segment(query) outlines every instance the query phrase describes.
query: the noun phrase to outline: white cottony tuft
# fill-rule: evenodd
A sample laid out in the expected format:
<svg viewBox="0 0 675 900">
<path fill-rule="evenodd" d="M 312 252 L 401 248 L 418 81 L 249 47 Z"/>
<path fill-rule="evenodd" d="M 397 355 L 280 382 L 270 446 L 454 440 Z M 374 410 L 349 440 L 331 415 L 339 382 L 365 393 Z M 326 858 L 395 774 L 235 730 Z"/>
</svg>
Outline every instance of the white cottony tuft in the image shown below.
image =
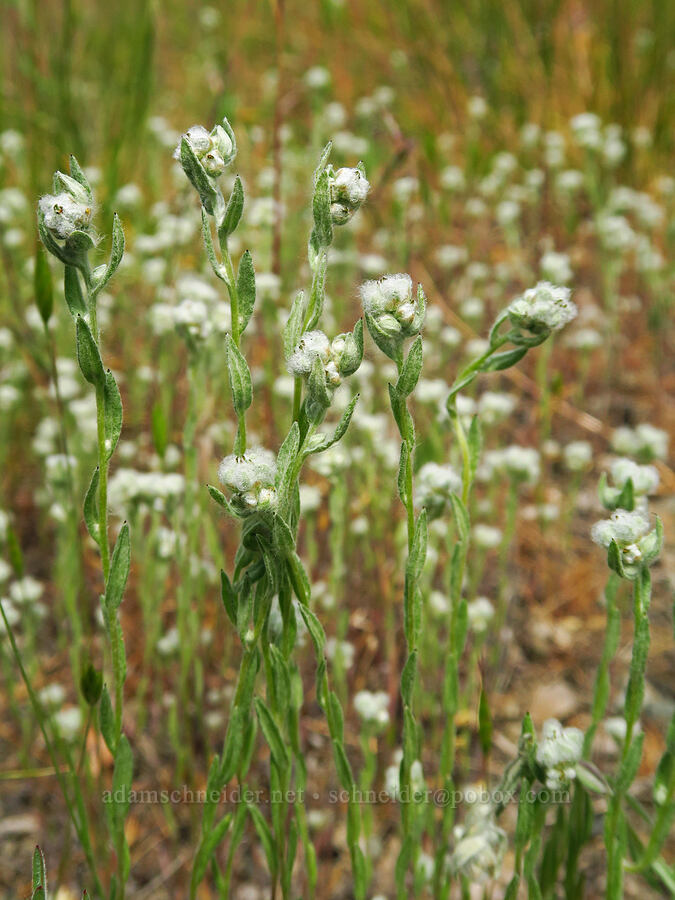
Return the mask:
<svg viewBox="0 0 675 900">
<path fill-rule="evenodd" d="M 513 301 L 508 308 L 508 314 L 511 321 L 516 327 L 522 328 L 537 334 L 559 330 L 575 318 L 577 314 L 577 306 L 570 300 L 571 292 L 569 288 L 554 285 L 549 282 L 540 282 L 533 288 L 529 289 L 519 298 Z"/>
</svg>

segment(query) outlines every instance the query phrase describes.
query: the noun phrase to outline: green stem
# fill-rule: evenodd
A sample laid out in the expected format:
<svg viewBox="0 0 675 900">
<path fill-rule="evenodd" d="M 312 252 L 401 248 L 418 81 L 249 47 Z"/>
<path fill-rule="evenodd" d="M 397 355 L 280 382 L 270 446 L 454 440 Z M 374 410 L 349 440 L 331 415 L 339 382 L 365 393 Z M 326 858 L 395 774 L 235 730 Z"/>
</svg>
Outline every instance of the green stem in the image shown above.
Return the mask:
<svg viewBox="0 0 675 900">
<path fill-rule="evenodd" d="M 6 615 L 3 604 L 0 598 L 0 611 L 15 659 L 23 680 L 51 762 L 71 820 L 83 848 L 94 884 L 96 893 L 101 899 L 105 896 L 97 872 L 89 836 L 91 832 L 90 826 L 86 818 L 86 812 L 76 774 L 73 769 L 69 754 L 66 755 L 76 796 L 76 803 L 84 819 L 80 822 L 75 811 L 66 780 L 60 768 L 52 742 L 48 734 L 43 710 L 23 664 L 12 627 Z"/>
</svg>

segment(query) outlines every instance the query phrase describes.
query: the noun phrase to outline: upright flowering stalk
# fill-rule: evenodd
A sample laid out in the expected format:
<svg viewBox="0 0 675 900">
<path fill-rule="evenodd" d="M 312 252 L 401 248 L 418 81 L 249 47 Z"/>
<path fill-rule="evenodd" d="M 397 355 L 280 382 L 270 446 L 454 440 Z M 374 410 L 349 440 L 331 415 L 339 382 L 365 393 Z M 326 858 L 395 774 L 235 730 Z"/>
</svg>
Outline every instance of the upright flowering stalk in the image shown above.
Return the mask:
<svg viewBox="0 0 675 900">
<path fill-rule="evenodd" d="M 663 529 L 658 516 L 654 525 L 646 511 L 616 508 L 610 518 L 597 522 L 592 529 L 592 540 L 607 549 L 607 559 L 610 569 L 621 578 L 633 583 L 633 612 L 634 626 L 632 655 L 624 705 L 625 732 L 622 740 L 618 772 L 613 784 L 613 792 L 606 815 L 604 832 L 607 855 L 607 898 L 622 897 L 622 892 L 627 826 L 623 804 L 625 796 L 636 776 L 641 761 L 644 736 L 642 732 L 635 734 L 635 728 L 640 716 L 644 694 L 646 665 L 650 641 L 648 612 L 651 599 L 651 582 L 650 567 L 659 555 L 663 539 Z M 634 489 L 631 477 L 622 490 L 629 503 Z M 656 844 L 655 848 L 649 847 L 657 854 L 661 844 Z"/>
<path fill-rule="evenodd" d="M 450 389 L 446 405 L 462 461 L 461 490 L 450 496 L 457 537 L 451 556 L 449 579 L 451 607 L 443 693 L 445 721 L 440 760 L 440 783 L 450 792 L 453 788 L 452 776 L 455 757 L 455 716 L 459 707 L 459 664 L 464 650 L 468 628 L 468 604 L 462 589 L 470 541 L 471 527 L 469 500 L 482 449 L 482 439 L 478 417 L 474 417 L 467 431 L 457 410 L 457 398 L 461 390 L 468 387 L 479 374 L 507 369 L 522 359 L 530 348 L 537 346 L 575 317 L 576 309 L 568 289 L 541 282 L 510 303 L 497 317 L 489 333 L 488 347 L 484 353 L 468 365 L 459 373 Z M 454 818 L 452 804 L 443 809 L 442 826 L 437 836 L 434 875 L 435 892 L 447 891 L 453 872 L 447 868 L 445 858 Z M 481 690 L 479 709 L 479 730 L 484 753 L 489 752 L 491 729 L 488 696 Z M 515 462 L 521 466 L 524 448 L 512 448 L 517 451 Z M 514 452 L 502 451 L 508 462 Z M 505 332 L 501 327 L 507 323 L 511 326 Z M 513 345 L 511 349 L 501 349 L 508 343 Z M 512 495 L 511 507 L 515 510 L 515 500 Z"/>
<path fill-rule="evenodd" d="M 362 900 L 366 890 L 366 863 L 359 843 L 361 820 L 356 783 L 345 751 L 342 707 L 328 683 L 324 630 L 310 607 L 310 581 L 295 549 L 300 516 L 299 477 L 305 458 L 333 446 L 346 432 L 358 397 L 354 397 L 331 435 L 318 431 L 331 405 L 335 388 L 358 369 L 363 355 L 362 324 L 331 340 L 317 328 L 324 302 L 327 255 L 334 224 L 344 224 L 364 199 L 368 184 L 361 170 L 342 170 L 352 175 L 336 175 L 327 163 L 330 146 L 326 148 L 314 179 L 314 225 L 308 248 L 313 282 L 307 303 L 302 292 L 296 297 L 282 338 L 288 370 L 296 377 L 292 426 L 276 454 L 263 447 L 247 447 L 245 415 L 253 400 L 251 377 L 240 341 L 255 303 L 255 277 L 250 253 L 243 254 L 235 277 L 226 241 L 243 214 L 244 194 L 239 177 L 226 204 L 217 180 L 225 164 L 233 159 L 236 147 L 232 130 L 226 120 L 210 132 L 197 125 L 182 137 L 178 155 L 202 202 L 203 234 L 208 257 L 216 275 L 226 283 L 230 298 L 232 328 L 224 343 L 232 400 L 238 423 L 233 452 L 222 461 L 217 472 L 224 491 L 210 485 L 208 489 L 214 500 L 241 525 L 241 542 L 235 557 L 233 576 L 221 573 L 222 598 L 225 610 L 242 643 L 242 657 L 222 752 L 214 758 L 208 776 L 201 837 L 194 861 L 191 884 L 192 898 L 209 868 L 214 872 L 221 894 L 228 895 L 233 858 L 249 814 L 264 847 L 274 892 L 279 885 L 284 900 L 292 896 L 292 879 L 298 844 L 302 844 L 309 895 L 313 897 L 317 879 L 316 854 L 309 836 L 304 801 L 307 772 L 301 743 L 299 722 L 303 698 L 302 679 L 293 658 L 300 621 L 304 623 L 314 645 L 318 663 L 317 698 L 325 711 L 340 783 L 349 794 L 347 838 L 352 862 L 355 896 Z M 235 776 L 244 788 L 259 726 L 270 752 L 270 821 L 256 805 L 241 803 L 236 813 L 216 819 L 220 791 Z M 213 854 L 229 833 L 230 843 L 225 871 L 220 870 Z M 220 260 L 214 248 L 209 217 L 214 219 L 220 245 Z M 257 687 L 257 674 L 263 669 L 266 687 L 264 695 Z"/>
<path fill-rule="evenodd" d="M 122 426 L 122 401 L 113 373 L 103 365 L 97 315 L 97 298 L 117 270 L 124 252 L 124 234 L 117 214 L 113 218 L 111 255 L 108 263 L 92 269 L 88 256 L 99 240 L 92 225 L 95 206 L 90 184 L 75 158 L 71 157 L 69 175 L 59 172 L 54 174 L 53 193 L 42 197 L 38 205 L 38 230 L 45 248 L 64 265 L 64 286 L 66 303 L 75 322 L 77 357 L 82 376 L 94 388 L 96 400 L 98 462 L 84 500 L 84 518 L 88 531 L 100 550 L 103 587 L 101 601 L 111 654 L 115 702 L 113 707 L 107 687 L 96 683 L 97 679 L 88 671 L 85 695 L 93 707 L 100 701 L 99 716 L 101 733 L 114 759 L 113 795 L 107 810 L 107 820 L 117 858 L 117 875 L 111 887 L 114 895 L 123 899 L 129 871 L 129 851 L 124 832 L 124 822 L 129 806 L 128 794 L 132 777 L 132 759 L 130 746 L 122 730 L 123 694 L 126 671 L 126 659 L 119 614 L 130 565 L 129 525 L 123 524 L 111 555 L 109 546 L 107 485 L 109 464 L 118 442 Z M 77 814 L 82 817 L 84 808 L 80 807 Z"/>
<path fill-rule="evenodd" d="M 408 556 L 406 564 L 404 587 L 404 629 L 407 657 L 401 678 L 401 695 L 403 706 L 403 753 L 400 765 L 400 800 L 402 831 L 402 844 L 396 868 L 397 897 L 401 900 L 408 896 L 407 870 L 416 871 L 419 851 L 421 821 L 419 814 L 419 802 L 413 791 L 412 765 L 420 758 L 420 731 L 413 712 L 414 691 L 417 673 L 418 644 L 421 626 L 421 596 L 419 582 L 426 557 L 427 545 L 427 512 L 425 507 L 415 519 L 413 484 L 413 464 L 416 441 L 414 423 L 406 402 L 415 389 L 421 373 L 423 361 L 423 348 L 420 334 L 426 310 L 426 298 L 420 284 L 414 297 L 412 282 L 408 274 L 387 275 L 378 281 L 365 282 L 361 287 L 361 298 L 367 327 L 375 343 L 397 365 L 398 377 L 396 383 L 389 385 L 391 409 L 401 437 L 398 492 L 406 511 Z M 404 350 L 406 340 L 417 336 L 406 356 Z"/>
</svg>

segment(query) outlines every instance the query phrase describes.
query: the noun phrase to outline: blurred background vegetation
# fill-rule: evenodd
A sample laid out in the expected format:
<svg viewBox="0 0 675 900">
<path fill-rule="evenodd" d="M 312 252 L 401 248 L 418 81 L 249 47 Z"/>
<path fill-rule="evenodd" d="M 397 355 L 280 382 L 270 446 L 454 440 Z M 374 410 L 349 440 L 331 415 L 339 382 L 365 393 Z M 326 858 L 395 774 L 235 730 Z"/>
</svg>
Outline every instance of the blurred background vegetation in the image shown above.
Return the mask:
<svg viewBox="0 0 675 900">
<path fill-rule="evenodd" d="M 416 0 L 389 2 L 280 0 L 276 3 L 236 0 L 211 7 L 187 0 L 117 0 L 111 4 L 86 0 L 2 0 L 0 129 L 15 128 L 27 136 L 36 193 L 41 174 L 63 165 L 67 152 L 102 166 L 108 191 L 136 176 L 143 165 L 144 121 L 149 114 L 163 115 L 180 130 L 195 121 L 215 121 L 225 113 L 239 123 L 271 122 L 270 104 L 274 102 L 273 73 L 280 69 L 283 82 L 283 113 L 301 121 L 307 97 L 296 89 L 309 66 L 322 65 L 333 74 L 333 97 L 346 106 L 379 84 L 389 84 L 397 91 L 397 121 L 405 134 L 414 134 L 430 155 L 435 133 L 462 127 L 468 95 L 483 94 L 494 115 L 495 137 L 504 137 L 530 119 L 550 129 L 588 108 L 625 127 L 645 126 L 652 132 L 657 153 L 672 153 L 675 91 L 671 89 L 675 67 L 675 3 L 664 0 Z"/>
</svg>

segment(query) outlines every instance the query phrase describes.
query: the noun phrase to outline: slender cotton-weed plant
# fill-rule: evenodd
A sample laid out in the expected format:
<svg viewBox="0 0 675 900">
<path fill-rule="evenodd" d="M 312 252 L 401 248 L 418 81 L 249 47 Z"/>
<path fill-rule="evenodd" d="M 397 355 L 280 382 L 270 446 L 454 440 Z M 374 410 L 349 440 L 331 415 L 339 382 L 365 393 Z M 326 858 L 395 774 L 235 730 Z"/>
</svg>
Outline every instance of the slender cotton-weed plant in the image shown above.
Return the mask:
<svg viewBox="0 0 675 900">
<path fill-rule="evenodd" d="M 225 290 L 229 311 L 222 355 L 236 425 L 231 450 L 217 465 L 218 486 L 207 486 L 212 500 L 241 528 L 233 564 L 221 570 L 220 593 L 230 632 L 239 643 L 237 677 L 219 753 L 211 760 L 191 871 L 190 896 L 198 897 L 208 877 L 222 897 L 234 895 L 235 858 L 247 832 L 255 831 L 266 860 L 272 897 L 314 896 L 319 890 L 319 862 L 304 796 L 312 777 L 302 720 L 307 692 L 300 664 L 303 636 L 308 634 L 316 663 L 316 691 L 346 807 L 352 894 L 360 900 L 378 889 L 377 816 L 365 797 L 379 781 L 379 752 L 397 742 L 383 781 L 400 814 L 393 879 L 397 898 L 468 896 L 500 878 L 508 899 L 584 895 L 583 850 L 592 841 L 600 815 L 607 863 L 606 897 L 619 900 L 626 873 L 642 873 L 673 889 L 672 871 L 661 856 L 673 819 L 675 724 L 671 724 L 654 782 L 652 812 L 632 793 L 645 741 L 640 725 L 650 633 L 651 572 L 662 543 L 662 524 L 649 513 L 647 497 L 659 486 L 653 458 L 664 455 L 663 434 L 645 425 L 613 435 L 618 453 L 598 491 L 611 516 L 593 526 L 592 539 L 607 551 L 606 632 L 586 730 L 524 715 L 515 757 L 495 776 L 492 691 L 512 595 L 509 577 L 522 493 L 542 483 L 551 421 L 550 348 L 539 357 L 540 445 L 483 449 L 493 427 L 514 413 L 516 395 L 484 391 L 476 401 L 470 394 L 477 380 L 509 369 L 575 319 L 569 257 L 549 250 L 540 261 L 541 281 L 527 268 L 528 287 L 499 312 L 485 340 L 468 345 L 456 378 L 426 380 L 422 365 L 435 355 L 453 369 L 460 336 L 447 326 L 436 341 L 423 329 L 440 318 L 408 274 L 388 274 L 362 283 L 360 293 L 366 330 L 385 359 L 382 369 L 365 360 L 363 319 L 347 332 L 329 337 L 325 307 L 329 257 L 335 230 L 347 225 L 369 195 L 365 167 L 333 169 L 327 145 L 312 179 L 312 225 L 307 248 L 310 284 L 294 298 L 281 332 L 281 350 L 292 383 L 284 423 L 285 436 L 274 449 L 251 439 L 251 418 L 257 413 L 250 322 L 262 305 L 267 340 L 275 338 L 275 309 L 261 302 L 261 281 L 236 232 L 244 220 L 245 188 L 237 175 L 226 197 L 220 179 L 238 155 L 235 134 L 225 119 L 211 131 L 196 125 L 182 136 L 175 154 L 200 200 L 203 238 L 209 265 Z M 125 656 L 119 613 L 130 565 L 129 528 L 124 523 L 111 552 L 108 521 L 109 465 L 120 435 L 123 409 L 114 376 L 103 366 L 97 300 L 121 261 L 125 238 L 115 217 L 110 262 L 93 269 L 89 258 L 97 243 L 91 186 L 74 158 L 69 175 L 56 173 L 53 193 L 38 202 L 38 227 L 44 246 L 64 267 L 64 296 L 75 323 L 77 362 L 96 399 L 96 467 L 84 500 L 85 527 L 100 550 L 103 612 L 111 665 L 111 691 L 93 666 L 84 667 L 81 686 L 89 712 L 79 760 L 45 711 L 49 693 L 35 691 L 14 634 L 15 617 L 1 605 L 3 621 L 89 869 L 93 896 L 123 899 L 131 862 L 124 829 L 133 774 L 131 752 L 123 727 Z M 302 478 L 305 461 L 331 481 L 330 593 L 339 606 L 343 600 L 348 548 L 361 543 L 365 569 L 377 570 L 376 540 L 384 538 L 391 514 L 374 469 L 392 455 L 404 523 L 400 543 L 406 558 L 391 580 L 401 605 L 387 610 L 388 644 L 397 648 L 396 620 L 403 623 L 398 714 L 382 684 L 349 696 L 348 610 L 324 605 L 337 639 L 329 643 L 315 605 L 322 595 L 297 550 L 302 511 L 316 515 L 316 498 Z M 141 597 L 149 644 L 167 657 L 180 654 L 179 706 L 203 694 L 199 644 L 203 578 L 193 577 L 200 536 L 195 439 L 205 366 L 205 305 L 186 300 L 173 318 L 187 347 L 189 394 L 184 430 L 185 472 L 165 488 L 176 511 L 170 538 L 178 556 L 177 628 L 160 636 L 156 606 Z M 572 193 L 585 185 L 605 258 L 604 293 L 616 328 L 614 293 L 624 265 L 621 244 L 634 243 L 598 154 L 599 123 L 579 116 L 571 125 L 583 158 L 582 172 L 560 172 L 555 188 L 567 198 L 570 232 L 578 226 Z M 518 167 L 514 156 L 502 152 L 465 206 L 473 219 L 489 212 L 485 199 L 498 195 L 494 213 L 511 253 L 524 246 L 520 203 L 501 192 Z M 114 863 L 97 837 L 82 783 L 87 734 L 93 720 L 115 761 L 106 812 Z M 610 673 L 621 635 L 621 596 L 632 588 L 633 627 L 630 669 L 620 717 L 606 718 L 611 701 Z M 479 176 L 480 126 L 488 108 L 479 96 L 470 102 L 469 166 L 447 166 L 440 181 L 457 198 Z M 353 499 L 346 487 L 351 457 L 340 443 L 352 423 L 369 458 L 363 468 L 373 504 L 352 518 Z M 469 262 L 465 248 L 447 246 L 439 257 L 445 266 L 466 266 L 463 314 L 478 325 L 485 306 L 470 290 L 489 278 L 487 266 Z M 410 175 L 395 184 L 396 249 L 406 261 L 414 245 L 406 230 L 419 219 L 410 205 L 421 183 Z M 357 411 L 358 393 L 339 403 L 337 393 L 356 384 L 377 410 L 378 390 L 388 402 L 399 435 L 391 453 L 386 415 Z M 590 445 L 576 440 L 562 454 L 574 482 L 570 509 L 593 454 Z M 594 738 L 601 724 L 617 743 L 617 771 L 593 764 Z M 36 298 L 45 326 L 52 313 L 43 259 L 36 270 Z M 542 142 L 547 165 L 556 170 L 564 162 L 564 140 L 551 131 Z M 113 486 L 139 506 L 141 477 L 118 469 Z M 598 334 L 580 329 L 572 342 L 581 355 L 582 381 Z M 33 859 L 32 898 L 47 897 L 46 870 L 39 848 Z M 175 703 L 168 726 L 182 775 L 186 757 Z M 138 542 L 151 558 L 163 540 L 158 517 Z M 166 423 L 153 415 L 153 440 L 161 458 L 167 454 Z M 143 559 L 139 590 L 149 588 L 161 566 Z M 221 794 L 236 781 L 241 802 L 223 812 Z M 351 741 L 343 711 L 349 702 L 362 728 Z M 605 156 L 619 156 L 618 135 L 602 135 Z M 254 788 L 262 770 L 268 803 L 258 805 Z M 497 558 L 492 582 L 484 578 L 488 554 Z M 313 535 L 306 543 L 310 564 L 320 555 Z M 428 408 L 441 403 L 442 413 L 428 428 Z M 633 828 L 634 815 L 647 824 L 646 840 Z M 480 782 L 476 773 L 470 740 L 480 755 Z M 266 747 L 264 770 L 258 764 L 258 743 Z M 534 515 L 543 522 L 547 504 L 539 502 Z M 513 849 L 511 871 L 504 872 L 508 846 Z M 426 682 L 430 671 L 443 673 L 437 684 Z M 467 725 L 467 711 L 475 711 L 475 730 Z M 528 153 L 541 135 L 527 137 Z"/>
</svg>

